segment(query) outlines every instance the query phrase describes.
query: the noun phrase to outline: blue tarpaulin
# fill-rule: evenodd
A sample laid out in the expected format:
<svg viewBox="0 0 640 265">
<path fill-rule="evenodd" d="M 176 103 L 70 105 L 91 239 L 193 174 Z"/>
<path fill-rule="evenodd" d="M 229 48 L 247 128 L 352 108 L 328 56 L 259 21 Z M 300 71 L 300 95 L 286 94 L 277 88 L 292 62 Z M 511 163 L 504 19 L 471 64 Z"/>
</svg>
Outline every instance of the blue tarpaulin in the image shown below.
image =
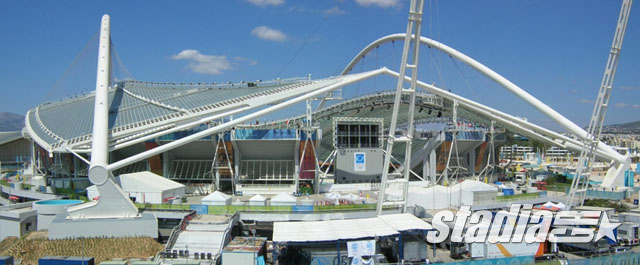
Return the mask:
<svg viewBox="0 0 640 265">
<path fill-rule="evenodd" d="M 195 210 L 197 214 L 208 214 L 208 207 L 207 205 L 203 205 L 191 204 L 190 206 L 190 210 Z"/>
</svg>

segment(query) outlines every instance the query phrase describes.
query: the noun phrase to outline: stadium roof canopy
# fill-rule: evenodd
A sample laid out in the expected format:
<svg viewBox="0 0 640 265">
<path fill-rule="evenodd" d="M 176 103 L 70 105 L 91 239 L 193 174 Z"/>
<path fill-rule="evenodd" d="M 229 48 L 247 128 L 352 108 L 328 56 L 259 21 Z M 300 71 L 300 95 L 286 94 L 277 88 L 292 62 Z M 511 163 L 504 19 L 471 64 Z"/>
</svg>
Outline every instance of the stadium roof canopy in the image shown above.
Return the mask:
<svg viewBox="0 0 640 265">
<path fill-rule="evenodd" d="M 109 92 L 110 111 L 109 116 L 110 140 L 112 150 L 121 148 L 146 136 L 161 131 L 176 129 L 187 124 L 199 121 L 203 123 L 226 117 L 231 114 L 275 103 L 325 87 L 348 81 L 358 74 L 315 80 L 304 78 L 280 79 L 268 81 L 217 84 L 213 83 L 169 83 L 134 81 L 118 82 Z M 90 149 L 93 119 L 94 92 L 84 95 L 42 104 L 28 111 L 26 118 L 26 131 L 39 145 L 51 151 L 64 152 L 71 150 L 87 153 Z M 385 127 L 387 127 L 391 114 L 390 106 L 393 102 L 394 92 L 380 92 L 338 102 L 313 113 L 314 120 L 319 123 L 324 131 L 332 130 L 329 117 L 342 115 L 357 117 L 381 117 L 385 119 Z M 416 119 L 423 119 L 435 116 L 439 111 L 445 116 L 451 115 L 450 105 L 437 95 L 419 93 L 415 104 L 420 108 L 435 110 L 416 113 Z M 486 120 L 476 115 L 464 115 L 471 113 L 461 112 L 462 116 L 474 121 L 482 122 Z M 303 113 L 288 119 L 298 125 L 304 118 Z M 282 124 L 287 120 L 281 120 L 275 124 Z M 401 101 L 405 110 L 407 102 Z M 400 125 L 407 122 L 400 120 Z M 327 137 L 326 146 L 330 145 Z"/>
<path fill-rule="evenodd" d="M 120 144 L 133 140 L 157 131 L 165 130 L 202 119 L 203 123 L 224 117 L 216 117 L 217 113 L 228 115 L 271 104 L 324 87 L 348 80 L 352 75 L 316 80 L 310 80 L 306 78 L 280 79 L 269 81 L 246 82 L 231 84 L 199 83 L 193 84 L 132 81 L 119 82 L 109 90 L 109 122 L 111 149 L 118 149 Z M 95 93 L 90 93 L 85 95 L 42 104 L 28 111 L 25 122 L 28 134 L 41 146 L 51 151 L 64 151 L 70 149 L 77 151 L 90 151 L 94 99 Z"/>
</svg>

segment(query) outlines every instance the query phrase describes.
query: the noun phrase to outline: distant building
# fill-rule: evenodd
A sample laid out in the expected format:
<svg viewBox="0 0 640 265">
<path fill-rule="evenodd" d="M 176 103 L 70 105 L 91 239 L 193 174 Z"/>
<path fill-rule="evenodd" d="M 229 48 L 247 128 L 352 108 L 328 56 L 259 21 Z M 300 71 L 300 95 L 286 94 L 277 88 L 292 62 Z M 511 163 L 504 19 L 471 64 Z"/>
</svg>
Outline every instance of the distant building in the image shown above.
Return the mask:
<svg viewBox="0 0 640 265">
<path fill-rule="evenodd" d="M 545 150 L 545 158 L 551 162 L 563 161 L 567 161 L 570 160 L 572 156 L 572 152 L 568 150 L 564 149 L 554 146 L 551 147 Z"/>
<path fill-rule="evenodd" d="M 21 131 L 14 131 L 12 132 L 0 132 L 0 165 L 3 170 L 21 168 L 24 163 L 28 163 L 31 159 L 32 146 L 31 142 L 27 139 L 23 138 Z"/>
<path fill-rule="evenodd" d="M 504 159 L 514 158 L 515 159 L 522 159 L 526 157 L 527 155 L 535 153 L 535 150 L 530 146 L 523 146 L 514 145 L 510 146 L 504 146 L 500 147 L 500 157 Z"/>
</svg>

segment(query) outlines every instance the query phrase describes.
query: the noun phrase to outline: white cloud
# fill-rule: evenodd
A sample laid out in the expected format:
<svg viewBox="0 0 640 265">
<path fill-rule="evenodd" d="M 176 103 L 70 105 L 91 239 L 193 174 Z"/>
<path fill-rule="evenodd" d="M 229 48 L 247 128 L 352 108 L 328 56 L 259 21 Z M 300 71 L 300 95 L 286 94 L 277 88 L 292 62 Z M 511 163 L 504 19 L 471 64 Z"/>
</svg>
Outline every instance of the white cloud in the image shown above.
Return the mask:
<svg viewBox="0 0 640 265">
<path fill-rule="evenodd" d="M 188 68 L 194 72 L 204 74 L 216 75 L 222 73 L 222 71 L 231 69 L 231 64 L 224 55 L 221 56 L 201 54 L 199 51 L 191 49 L 186 49 L 177 54 L 172 56 L 171 59 L 176 60 L 185 60 L 189 61 Z"/>
<path fill-rule="evenodd" d="M 304 7 L 299 5 L 292 5 L 292 6 L 288 8 L 288 12 L 297 12 L 302 13 L 308 10 Z"/>
<path fill-rule="evenodd" d="M 355 2 L 362 6 L 368 7 L 373 5 L 376 6 L 383 8 L 394 7 L 399 4 L 399 0 L 355 0 Z"/>
<path fill-rule="evenodd" d="M 580 98 L 582 99 L 578 99 L 578 103 L 585 104 L 593 104 L 594 102 L 595 101 L 584 98 Z"/>
<path fill-rule="evenodd" d="M 625 108 L 629 106 L 630 105 L 623 102 L 619 102 L 615 104 L 615 107 L 620 108 Z"/>
<path fill-rule="evenodd" d="M 329 9 L 325 10 L 325 14 L 330 15 L 343 15 L 347 13 L 346 11 L 339 8 L 338 6 L 335 6 Z"/>
<path fill-rule="evenodd" d="M 259 26 L 254 28 L 251 32 L 251 34 L 259 38 L 265 40 L 283 42 L 287 37 L 282 31 L 275 29 L 270 28 L 266 26 Z"/>
<path fill-rule="evenodd" d="M 250 3 L 260 6 L 265 6 L 270 5 L 275 6 L 279 5 L 284 4 L 284 0 L 246 0 Z"/>
<path fill-rule="evenodd" d="M 633 104 L 631 107 L 635 109 L 639 109 L 640 108 L 640 104 Z"/>
<path fill-rule="evenodd" d="M 257 65 L 258 62 L 255 60 L 254 60 L 244 57 L 239 56 L 234 58 L 234 61 L 238 63 L 245 63 L 251 66 Z"/>
</svg>

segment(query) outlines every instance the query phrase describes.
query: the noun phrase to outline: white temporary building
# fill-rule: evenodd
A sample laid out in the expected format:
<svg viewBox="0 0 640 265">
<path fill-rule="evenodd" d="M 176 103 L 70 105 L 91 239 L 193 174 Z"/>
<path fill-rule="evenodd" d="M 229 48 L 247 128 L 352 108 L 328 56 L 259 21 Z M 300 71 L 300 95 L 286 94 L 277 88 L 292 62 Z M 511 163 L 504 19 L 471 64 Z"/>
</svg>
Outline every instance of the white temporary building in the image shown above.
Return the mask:
<svg viewBox="0 0 640 265">
<path fill-rule="evenodd" d="M 261 194 L 257 194 L 255 195 L 249 199 L 249 205 L 252 206 L 265 206 L 266 204 L 266 198 L 260 195 Z"/>
<path fill-rule="evenodd" d="M 142 203 L 149 203 L 153 204 L 170 203 L 174 200 L 183 198 L 185 195 L 185 186 L 179 183 L 147 171 L 133 173 L 123 174 L 116 177 L 116 181 L 120 186 L 126 195 L 135 199 L 135 202 Z M 95 185 L 87 188 L 88 196 L 89 199 L 94 199 L 100 197 Z"/>
<path fill-rule="evenodd" d="M 201 199 L 201 204 L 208 205 L 229 205 L 231 202 L 231 196 L 230 196 L 219 191 L 216 191 L 212 193 Z"/>
<path fill-rule="evenodd" d="M 439 185 L 428 187 L 409 186 L 408 206 L 413 206 L 414 205 L 423 207 L 425 209 L 442 209 L 454 207 L 458 207 L 461 205 L 474 205 L 474 193 L 483 192 L 496 192 L 498 191 L 497 187 L 479 181 L 471 180 L 466 180 L 449 187 Z M 388 193 L 392 196 L 401 196 L 401 190 L 392 190 Z"/>
<path fill-rule="evenodd" d="M 270 204 L 274 206 L 291 206 L 296 205 L 297 201 L 296 198 L 291 195 L 286 193 L 287 192 L 283 192 L 271 198 L 270 202 L 272 202 Z"/>
</svg>

